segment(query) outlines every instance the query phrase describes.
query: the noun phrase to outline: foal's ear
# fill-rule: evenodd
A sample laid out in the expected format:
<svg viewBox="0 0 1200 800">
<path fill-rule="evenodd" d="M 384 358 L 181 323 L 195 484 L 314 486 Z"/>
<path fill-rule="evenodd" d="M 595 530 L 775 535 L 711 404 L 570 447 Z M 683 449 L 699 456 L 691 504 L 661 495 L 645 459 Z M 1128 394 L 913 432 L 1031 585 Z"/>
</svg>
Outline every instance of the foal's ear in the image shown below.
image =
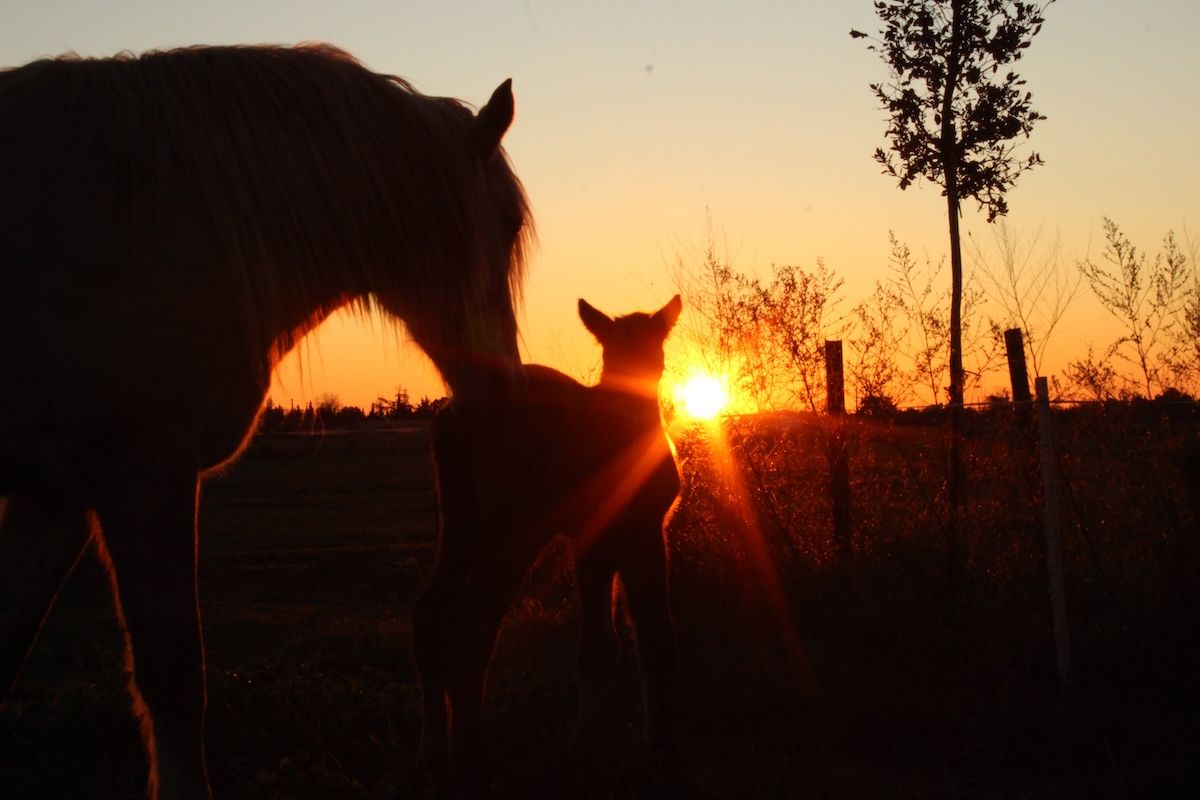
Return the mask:
<svg viewBox="0 0 1200 800">
<path fill-rule="evenodd" d="M 592 306 L 583 299 L 579 299 L 578 304 L 579 315 L 585 327 L 602 345 L 613 323 L 612 319 Z"/>
<path fill-rule="evenodd" d="M 486 159 L 495 155 L 499 148 L 501 139 L 513 121 L 515 110 L 515 103 L 512 91 L 512 79 L 508 78 L 493 93 L 488 101 L 479 112 L 474 121 L 474 136 L 479 154 Z"/>
<path fill-rule="evenodd" d="M 672 330 L 678 319 L 682 310 L 682 303 L 681 296 L 677 294 L 661 309 L 654 315 L 661 325 L 664 335 L 668 334 Z"/>
</svg>

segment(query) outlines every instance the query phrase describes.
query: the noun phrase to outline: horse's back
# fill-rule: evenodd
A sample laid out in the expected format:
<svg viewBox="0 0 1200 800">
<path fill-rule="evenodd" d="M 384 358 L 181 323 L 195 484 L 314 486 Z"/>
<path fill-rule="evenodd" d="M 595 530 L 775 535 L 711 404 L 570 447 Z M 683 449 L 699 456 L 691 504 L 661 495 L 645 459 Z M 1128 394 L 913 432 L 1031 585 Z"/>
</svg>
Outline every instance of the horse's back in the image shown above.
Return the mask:
<svg viewBox="0 0 1200 800">
<path fill-rule="evenodd" d="M 34 451 L 41 462 L 103 460 L 120 448 L 168 447 L 168 438 L 193 451 L 198 468 L 210 467 L 237 452 L 267 390 L 277 346 L 311 327 L 315 318 L 365 290 L 355 269 L 377 252 L 395 266 L 401 255 L 348 234 L 397 228 L 396 195 L 423 209 L 431 194 L 396 177 L 419 174 L 421 132 L 409 130 L 414 117 L 441 118 L 438 103 L 414 95 L 400 82 L 370 73 L 344 54 L 325 48 L 195 48 L 136 57 L 42 60 L 0 73 L 0 348 L 5 370 L 23 391 L 0 394 L 0 461 Z"/>
<path fill-rule="evenodd" d="M 338 188 L 355 184 L 361 191 L 364 213 L 385 214 L 389 182 L 399 165 L 418 157 L 405 151 L 416 123 L 431 123 L 441 116 L 431 103 L 330 48 L 194 48 L 107 59 L 46 59 L 0 73 L 0 236 L 33 238 L 22 254 L 39 260 L 38 271 L 59 270 L 81 277 L 100 270 L 93 263 L 109 255 L 114 270 L 162 269 L 161 257 L 178 255 L 179 224 L 204 227 L 216 250 L 231 258 L 337 256 L 337 250 L 355 247 L 351 237 L 324 236 L 341 214 Z M 23 262 L 6 254 L 5 277 Z M 301 252 L 322 245 L 329 253 Z"/>
</svg>

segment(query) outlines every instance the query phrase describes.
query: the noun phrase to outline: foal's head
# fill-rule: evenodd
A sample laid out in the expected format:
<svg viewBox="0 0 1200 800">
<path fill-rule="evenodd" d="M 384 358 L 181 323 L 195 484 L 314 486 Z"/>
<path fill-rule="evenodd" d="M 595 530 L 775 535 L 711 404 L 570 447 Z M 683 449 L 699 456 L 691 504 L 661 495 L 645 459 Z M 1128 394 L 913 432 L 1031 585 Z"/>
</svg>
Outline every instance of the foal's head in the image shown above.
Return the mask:
<svg viewBox="0 0 1200 800">
<path fill-rule="evenodd" d="M 677 294 L 664 307 L 653 313 L 638 312 L 614 318 L 607 316 L 583 300 L 579 300 L 579 314 L 584 325 L 600 343 L 603 349 L 600 386 L 629 393 L 657 397 L 659 383 L 664 367 L 664 342 L 674 326 L 682 309 L 682 300 Z"/>
</svg>

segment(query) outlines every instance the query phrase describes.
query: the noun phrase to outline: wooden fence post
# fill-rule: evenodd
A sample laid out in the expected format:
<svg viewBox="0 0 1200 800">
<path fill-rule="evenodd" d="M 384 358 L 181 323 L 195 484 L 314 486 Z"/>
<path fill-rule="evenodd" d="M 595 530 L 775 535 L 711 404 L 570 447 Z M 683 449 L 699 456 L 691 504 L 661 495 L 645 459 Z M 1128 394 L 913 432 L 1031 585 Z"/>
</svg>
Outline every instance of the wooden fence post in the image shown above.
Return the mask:
<svg viewBox="0 0 1200 800">
<path fill-rule="evenodd" d="M 1020 328 L 1012 328 L 1004 331 L 1005 346 L 1012 391 L 1012 399 L 1018 410 L 1024 408 L 1027 414 L 1031 404 L 1032 398 L 1030 392 L 1028 375 L 1023 344 L 1023 336 Z"/>
<path fill-rule="evenodd" d="M 835 545 L 843 562 L 851 560 L 853 553 L 853 543 L 851 525 L 851 506 L 848 464 L 846 453 L 844 378 L 842 344 L 841 340 L 825 340 L 825 353 L 828 426 L 827 455 L 830 471 Z"/>
<path fill-rule="evenodd" d="M 1053 441 L 1047 379 L 1037 376 L 1036 381 L 1040 460 L 1043 483 L 1043 522 L 1047 545 L 1047 563 L 1058 679 L 1061 688 L 1064 692 L 1070 689 L 1072 678 L 1071 657 L 1065 591 L 1064 570 L 1061 538 L 1059 528 L 1059 515 L 1056 473 L 1056 460 Z"/>
</svg>

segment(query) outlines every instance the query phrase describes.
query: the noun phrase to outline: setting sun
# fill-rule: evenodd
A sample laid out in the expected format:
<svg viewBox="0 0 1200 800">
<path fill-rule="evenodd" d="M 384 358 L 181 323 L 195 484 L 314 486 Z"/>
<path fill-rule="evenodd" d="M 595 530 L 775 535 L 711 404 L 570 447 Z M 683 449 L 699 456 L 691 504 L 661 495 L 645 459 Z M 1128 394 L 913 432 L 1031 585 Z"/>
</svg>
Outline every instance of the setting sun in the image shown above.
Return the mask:
<svg viewBox="0 0 1200 800">
<path fill-rule="evenodd" d="M 677 386 L 674 393 L 677 406 L 689 417 L 700 420 L 711 420 L 721 413 L 728 405 L 729 395 L 724 383 L 719 378 L 703 373 L 696 373 Z"/>
</svg>

